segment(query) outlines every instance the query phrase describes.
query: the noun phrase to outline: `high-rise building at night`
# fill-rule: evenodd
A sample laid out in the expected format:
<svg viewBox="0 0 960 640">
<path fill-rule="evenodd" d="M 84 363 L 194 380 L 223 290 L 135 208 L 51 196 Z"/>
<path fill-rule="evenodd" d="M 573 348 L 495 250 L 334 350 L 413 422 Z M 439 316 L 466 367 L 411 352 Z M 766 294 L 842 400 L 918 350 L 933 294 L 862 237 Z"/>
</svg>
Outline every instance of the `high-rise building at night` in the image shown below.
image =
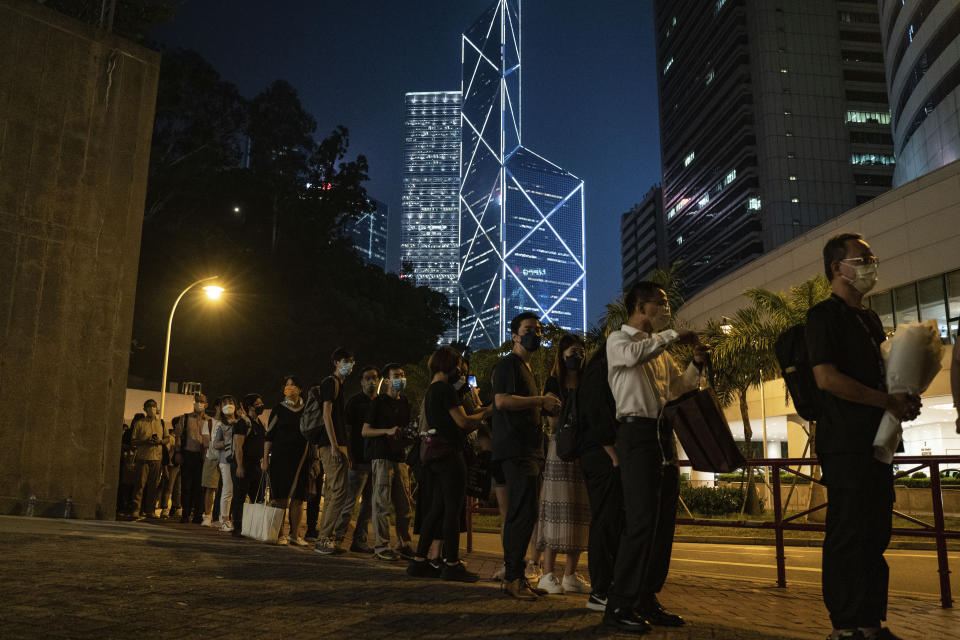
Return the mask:
<svg viewBox="0 0 960 640">
<path fill-rule="evenodd" d="M 896 167 L 894 173 L 894 185 L 899 186 L 960 158 L 960 39 L 960 0 L 917 0 L 904 3 L 898 0 L 884 0 L 880 5 L 886 69 L 891 108 L 890 122 L 895 149 Z"/>
<path fill-rule="evenodd" d="M 452 305 L 457 303 L 459 209 L 458 204 L 461 135 L 460 130 L 461 91 L 407 92 L 404 99 L 404 152 L 400 260 L 401 277 L 412 277 L 418 286 L 426 286 L 445 294 Z M 452 327 L 443 339 L 449 341 L 456 338 L 456 327 Z"/>
<path fill-rule="evenodd" d="M 355 250 L 365 263 L 387 270 L 387 254 L 389 231 L 389 209 L 385 203 L 375 200 L 370 200 L 376 209 L 347 224 L 347 232 L 352 239 Z"/>
<path fill-rule="evenodd" d="M 667 268 L 666 259 L 665 221 L 662 203 L 662 189 L 657 185 L 651 188 L 640 203 L 635 205 L 621 216 L 621 251 L 623 288 L 625 289 L 633 283 L 643 279 L 655 268 Z"/>
<path fill-rule="evenodd" d="M 894 160 L 877 3 L 835 0 L 776 1 L 772 0 L 655 0 L 655 20 L 658 70 L 663 200 L 669 261 L 682 260 L 689 294 L 759 256 L 891 188 Z"/>
<path fill-rule="evenodd" d="M 459 304 L 463 312 L 459 324 L 459 339 L 474 348 L 492 348 L 509 339 L 509 320 L 522 311 L 536 312 L 544 323 L 554 323 L 569 331 L 586 331 L 586 280 L 584 234 L 584 181 L 522 146 L 520 0 L 497 0 L 462 36 L 462 151 L 461 155 Z"/>
</svg>

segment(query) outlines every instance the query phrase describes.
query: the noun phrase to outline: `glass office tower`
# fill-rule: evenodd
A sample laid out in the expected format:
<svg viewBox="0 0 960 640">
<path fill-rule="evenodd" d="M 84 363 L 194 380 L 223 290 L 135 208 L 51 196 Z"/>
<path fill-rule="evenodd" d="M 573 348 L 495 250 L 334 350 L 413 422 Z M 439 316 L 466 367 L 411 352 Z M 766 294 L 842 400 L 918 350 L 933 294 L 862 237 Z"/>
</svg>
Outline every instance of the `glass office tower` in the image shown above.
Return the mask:
<svg viewBox="0 0 960 640">
<path fill-rule="evenodd" d="M 459 267 L 459 339 L 475 349 L 496 347 L 509 338 L 510 319 L 525 310 L 537 313 L 544 323 L 555 324 L 569 331 L 586 331 L 586 279 L 584 233 L 584 184 L 580 179 L 522 146 L 520 0 L 497 0 L 462 36 L 462 90 Z"/>
<path fill-rule="evenodd" d="M 356 220 L 349 223 L 347 229 L 357 253 L 366 264 L 376 266 L 386 271 L 387 267 L 387 252 L 389 229 L 389 209 L 385 203 L 375 200 L 370 200 L 375 208 L 372 212 L 365 214 Z"/>
<path fill-rule="evenodd" d="M 447 295 L 449 301 L 455 305 L 457 298 L 458 245 L 459 214 L 458 199 L 460 164 L 460 91 L 440 91 L 436 92 L 409 92 L 404 97 L 404 154 L 401 235 L 401 277 L 413 278 L 418 286 L 425 286 Z M 443 338 L 449 341 L 456 338 L 456 326 Z"/>
</svg>

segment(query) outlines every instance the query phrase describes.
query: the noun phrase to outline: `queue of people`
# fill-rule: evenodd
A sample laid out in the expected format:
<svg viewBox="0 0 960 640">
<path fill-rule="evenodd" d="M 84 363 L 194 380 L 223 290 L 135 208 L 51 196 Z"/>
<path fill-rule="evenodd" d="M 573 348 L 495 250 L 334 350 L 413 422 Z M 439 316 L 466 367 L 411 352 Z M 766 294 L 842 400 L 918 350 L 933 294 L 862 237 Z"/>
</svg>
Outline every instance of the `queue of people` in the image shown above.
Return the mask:
<svg viewBox="0 0 960 640">
<path fill-rule="evenodd" d="M 287 508 L 289 546 L 312 547 L 322 556 L 357 552 L 385 562 L 407 559 L 407 576 L 469 582 L 479 579 L 459 558 L 470 465 L 487 466 L 502 516 L 503 567 L 497 576 L 505 593 L 521 602 L 561 593 L 587 594 L 586 607 L 603 613 L 603 623 L 619 631 L 642 634 L 657 626 L 680 627 L 685 619 L 665 609 L 657 598 L 668 576 L 680 487 L 679 463 L 673 430 L 662 414 L 666 402 L 697 387 L 709 354 L 694 331 L 672 329 L 668 297 L 660 285 L 642 280 L 624 294 L 628 319 L 588 361 L 582 337 L 564 334 L 554 346 L 553 369 L 542 387 L 535 378 L 529 360 L 541 346 L 543 329 L 537 313 L 521 313 L 510 322 L 512 349 L 493 369 L 491 403 L 483 404 L 469 381 L 469 361 L 453 347 L 440 347 L 429 359 L 430 384 L 420 408 L 409 405 L 404 367 L 397 363 L 360 369 L 360 391 L 345 401 L 344 384 L 355 368 L 352 354 L 341 348 L 332 353 L 330 375 L 308 390 L 296 375 L 282 378 L 282 397 L 264 426 L 259 419 L 264 407 L 261 395 L 223 396 L 209 412 L 203 394 L 196 394 L 193 412 L 176 418 L 168 431 L 151 399 L 125 435 L 135 488 L 125 497 L 135 518 L 164 513 L 240 535 L 244 502 L 264 501 L 267 486 L 274 504 Z M 872 446 L 884 410 L 905 421 L 917 417 L 921 403 L 916 395 L 886 393 L 880 343 L 886 338 L 875 312 L 862 308 L 862 299 L 876 280 L 877 258 L 859 234 L 841 234 L 823 247 L 824 268 L 834 294 L 810 310 L 806 331 L 810 362 L 820 398 L 817 450 L 830 496 L 823 553 L 823 593 L 833 626 L 832 639 L 895 638 L 885 627 L 888 570 L 882 555 L 890 539 L 893 467 L 875 458 Z M 556 438 L 571 417 L 578 426 L 578 458 L 561 459 Z M 308 402 L 317 402 L 323 427 L 311 443 L 300 428 Z M 682 371 L 667 349 L 673 344 L 689 345 L 693 359 Z M 588 552 L 590 581 L 576 571 L 583 552 Z M 344 539 L 359 502 L 359 512 L 349 548 Z M 299 536 L 306 502 L 306 535 Z M 561 571 L 556 560 L 561 553 L 567 558 Z M 416 499 L 411 493 L 411 473 L 416 482 Z"/>
</svg>

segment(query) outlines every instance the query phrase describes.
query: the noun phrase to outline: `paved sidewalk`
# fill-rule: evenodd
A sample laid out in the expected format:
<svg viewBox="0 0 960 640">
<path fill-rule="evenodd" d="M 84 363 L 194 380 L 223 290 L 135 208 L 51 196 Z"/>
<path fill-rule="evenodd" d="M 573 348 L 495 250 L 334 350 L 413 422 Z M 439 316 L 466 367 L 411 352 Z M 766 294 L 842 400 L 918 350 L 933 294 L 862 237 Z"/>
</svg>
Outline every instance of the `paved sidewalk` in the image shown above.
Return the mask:
<svg viewBox="0 0 960 640">
<path fill-rule="evenodd" d="M 602 615 L 584 610 L 585 596 L 552 596 L 535 603 L 518 603 L 506 597 L 489 581 L 471 585 L 407 578 L 403 563 L 382 563 L 354 554 L 324 558 L 310 551 L 261 544 L 191 525 L 73 521 L 0 517 L 0 638 L 193 638 L 222 636 L 244 640 L 248 638 L 419 638 L 598 638 L 612 635 L 599 625 Z M 678 640 L 755 640 L 826 637 L 825 615 L 817 589 L 793 587 L 783 590 L 746 581 L 715 578 L 674 571 L 661 599 L 668 608 L 685 614 L 690 624 L 681 630 L 657 630 L 647 638 Z M 891 628 L 908 639 L 956 638 L 960 629 L 960 612 L 939 610 L 935 602 L 897 598 L 891 604 Z M 466 559 L 484 578 L 497 570 L 499 558 L 479 551 Z"/>
</svg>

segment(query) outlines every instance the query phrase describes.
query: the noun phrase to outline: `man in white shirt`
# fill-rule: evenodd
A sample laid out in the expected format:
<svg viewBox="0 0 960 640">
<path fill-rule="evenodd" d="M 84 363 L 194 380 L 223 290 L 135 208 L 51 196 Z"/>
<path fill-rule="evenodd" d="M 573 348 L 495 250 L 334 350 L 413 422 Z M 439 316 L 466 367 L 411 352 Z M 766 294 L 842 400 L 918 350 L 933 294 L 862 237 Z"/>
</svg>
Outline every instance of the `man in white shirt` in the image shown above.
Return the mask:
<svg viewBox="0 0 960 640">
<path fill-rule="evenodd" d="M 613 586 L 609 593 L 604 622 L 624 632 L 645 633 L 651 629 L 650 624 L 681 627 L 683 619 L 664 610 L 656 598 L 666 579 L 672 546 L 679 493 L 679 471 L 673 432 L 668 423 L 658 419 L 666 402 L 698 386 L 699 369 L 709 356 L 693 331 L 667 329 L 671 317 L 667 297 L 660 285 L 642 280 L 633 285 L 625 295 L 625 302 L 630 314 L 627 323 L 608 337 L 606 349 L 609 362 L 608 379 L 615 400 L 618 423 L 614 464 L 619 466 L 624 492 L 625 523 L 617 554 Z M 675 342 L 694 346 L 694 360 L 683 374 L 665 348 Z"/>
</svg>

